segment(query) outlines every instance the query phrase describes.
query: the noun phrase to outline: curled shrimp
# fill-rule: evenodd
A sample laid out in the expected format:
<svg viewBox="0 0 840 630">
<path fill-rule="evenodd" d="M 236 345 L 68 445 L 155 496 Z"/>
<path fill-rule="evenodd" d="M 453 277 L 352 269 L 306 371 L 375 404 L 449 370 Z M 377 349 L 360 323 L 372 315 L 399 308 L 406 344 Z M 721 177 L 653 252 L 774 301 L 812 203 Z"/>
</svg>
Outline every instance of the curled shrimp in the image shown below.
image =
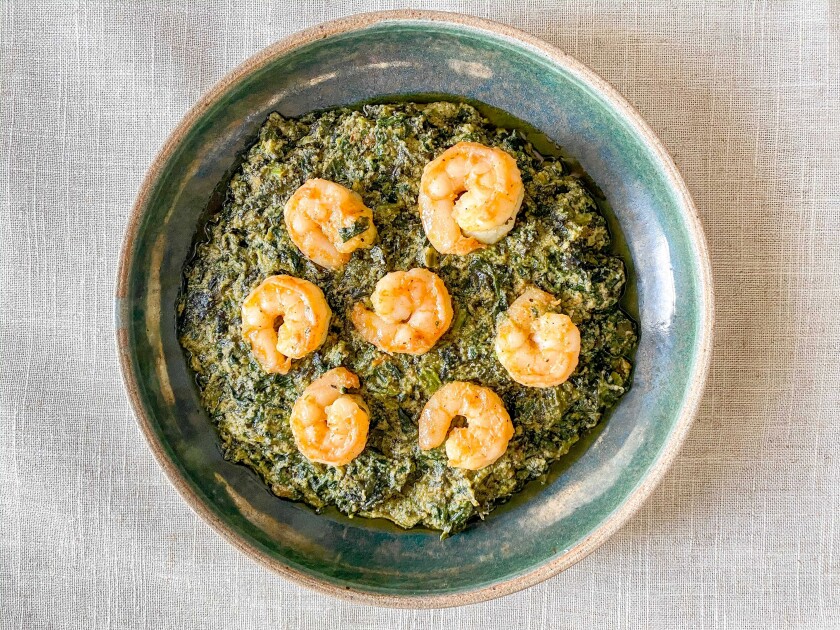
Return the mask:
<svg viewBox="0 0 840 630">
<path fill-rule="evenodd" d="M 534 387 L 552 387 L 565 382 L 577 367 L 581 344 L 579 330 L 567 315 L 550 311 L 559 303 L 552 295 L 530 285 L 511 305 L 498 328 L 495 343 L 495 350 L 498 358 L 513 380 L 523 385 Z"/>
<path fill-rule="evenodd" d="M 310 179 L 297 189 L 287 202 L 284 209 L 284 218 L 290 238 L 305 256 L 317 264 L 330 269 L 338 269 L 348 262 L 354 250 L 371 246 L 377 235 L 371 209 L 365 206 L 359 194 L 336 183 L 322 179 Z"/>
<path fill-rule="evenodd" d="M 267 278 L 250 293 L 242 304 L 242 336 L 249 341 L 254 356 L 266 372 L 284 374 L 289 371 L 292 359 L 299 359 L 317 349 L 326 339 L 331 317 L 331 311 L 320 288 L 307 280 L 285 275 L 275 275 Z"/>
<path fill-rule="evenodd" d="M 445 448 L 450 466 L 472 470 L 477 470 L 492 464 L 503 455 L 514 432 L 514 427 L 502 400 L 491 389 L 471 383 L 457 381 L 448 383 L 439 389 L 427 402 L 419 417 L 419 446 L 424 450 L 435 448 L 445 441 Z M 467 426 L 450 429 L 452 421 L 457 415 L 466 418 Z"/>
<path fill-rule="evenodd" d="M 423 227 L 431 244 L 441 253 L 465 255 L 487 244 L 496 243 L 511 230 L 524 197 L 524 188 L 516 160 L 503 150 L 472 142 L 461 142 L 448 149 L 425 167 L 421 179 L 418 199 Z"/>
<path fill-rule="evenodd" d="M 363 338 L 385 352 L 420 355 L 430 350 L 451 324 L 453 313 L 450 296 L 442 280 L 434 273 L 424 268 L 415 268 L 406 272 L 398 271 L 389 273 L 379 280 L 371 297 L 373 312 L 360 303 L 355 305 L 351 313 L 351 320 Z"/>
<path fill-rule="evenodd" d="M 345 368 L 339 367 L 328 371 L 309 385 L 295 402 L 290 417 L 290 426 L 298 449 L 310 461 L 336 466 L 345 465 L 357 457 L 365 448 L 369 426 L 369 410 L 361 396 L 345 393 L 351 389 L 359 389 L 359 380 L 357 376 Z"/>
</svg>

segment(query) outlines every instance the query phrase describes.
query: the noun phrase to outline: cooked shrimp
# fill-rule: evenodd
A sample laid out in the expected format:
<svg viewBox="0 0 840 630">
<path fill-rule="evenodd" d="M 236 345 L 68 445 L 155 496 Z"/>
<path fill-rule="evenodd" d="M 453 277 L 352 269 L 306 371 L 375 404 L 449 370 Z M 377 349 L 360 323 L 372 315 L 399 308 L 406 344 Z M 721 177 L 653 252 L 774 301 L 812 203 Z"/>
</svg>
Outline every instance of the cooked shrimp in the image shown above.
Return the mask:
<svg viewBox="0 0 840 630">
<path fill-rule="evenodd" d="M 511 230 L 524 197 L 524 189 L 516 160 L 503 150 L 472 142 L 461 142 L 448 149 L 425 167 L 422 175 L 418 199 L 423 227 L 430 242 L 440 253 L 465 255 L 487 244 L 496 243 Z"/>
<path fill-rule="evenodd" d="M 297 189 L 285 205 L 284 216 L 287 229 L 291 239 L 304 255 L 317 264 L 330 269 L 340 268 L 350 260 L 351 253 L 357 249 L 370 247 L 377 236 L 371 209 L 365 206 L 361 198 L 357 193 L 338 184 L 324 179 L 310 179 Z"/>
<path fill-rule="evenodd" d="M 269 276 L 249 294 L 242 306 L 242 335 L 250 342 L 253 354 L 266 372 L 284 374 L 289 371 L 292 359 L 298 359 L 317 349 L 326 339 L 332 314 L 321 289 L 309 281 L 286 275 Z"/>
<path fill-rule="evenodd" d="M 497 330 L 495 349 L 498 358 L 515 382 L 532 387 L 552 387 L 565 382 L 577 367 L 581 344 L 579 330 L 567 315 L 550 311 L 559 303 L 552 295 L 530 285 L 511 305 Z"/>
<path fill-rule="evenodd" d="M 389 353 L 422 354 L 430 350 L 451 324 L 453 313 L 450 296 L 442 280 L 434 273 L 422 268 L 415 268 L 406 272 L 398 271 L 389 273 L 379 280 L 371 297 L 373 312 L 360 303 L 356 304 L 351 313 L 351 319 L 359 332 L 366 341 Z"/>
<path fill-rule="evenodd" d="M 478 470 L 491 464 L 503 455 L 514 432 L 514 427 L 502 400 L 491 389 L 471 383 L 457 381 L 448 383 L 439 389 L 427 402 L 419 417 L 419 446 L 424 450 L 435 448 L 445 441 L 445 448 L 450 466 L 472 470 Z M 466 418 L 467 426 L 450 429 L 452 421 L 457 415 Z"/>
<path fill-rule="evenodd" d="M 290 425 L 297 447 L 303 455 L 312 461 L 335 466 L 345 465 L 358 456 L 365 448 L 369 425 L 369 410 L 361 396 L 345 393 L 350 389 L 359 388 L 359 378 L 344 367 L 340 367 L 328 371 L 309 385 L 295 402 L 290 417 Z"/>
</svg>

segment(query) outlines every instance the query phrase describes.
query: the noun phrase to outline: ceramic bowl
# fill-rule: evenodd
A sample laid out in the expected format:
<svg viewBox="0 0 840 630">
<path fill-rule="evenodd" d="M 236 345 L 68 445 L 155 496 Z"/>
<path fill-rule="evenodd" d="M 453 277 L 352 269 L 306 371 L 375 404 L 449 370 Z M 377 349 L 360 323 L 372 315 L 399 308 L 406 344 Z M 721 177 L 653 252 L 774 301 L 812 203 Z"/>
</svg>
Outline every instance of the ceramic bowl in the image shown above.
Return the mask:
<svg viewBox="0 0 840 630">
<path fill-rule="evenodd" d="M 637 509 L 671 464 L 696 411 L 709 364 L 712 320 L 712 292 L 706 247 L 691 198 L 665 149 L 631 106 L 598 76 L 557 49 L 506 26 L 454 14 L 404 11 L 359 15 L 318 26 L 274 44 L 230 73 L 184 117 L 148 171 L 130 218 L 121 257 L 116 300 L 117 343 L 126 387 L 142 431 L 167 475 L 192 508 L 236 547 L 284 576 L 334 595 L 386 606 L 437 607 L 477 602 L 521 589 L 562 571 L 597 547 Z M 605 194 L 627 243 L 632 285 L 637 290 L 640 331 L 633 386 L 600 431 L 561 465 L 548 484 L 534 487 L 463 532 L 442 541 L 435 532 L 407 530 L 360 518 L 350 519 L 336 513 L 317 514 L 308 507 L 274 497 L 249 469 L 223 461 L 214 429 L 199 404 L 196 389 L 175 335 L 175 306 L 181 273 L 200 215 L 210 203 L 218 203 L 223 181 L 268 114 L 276 110 L 287 116 L 392 95 L 437 93 L 474 99 L 506 111 L 541 130 L 579 160 Z"/>
</svg>

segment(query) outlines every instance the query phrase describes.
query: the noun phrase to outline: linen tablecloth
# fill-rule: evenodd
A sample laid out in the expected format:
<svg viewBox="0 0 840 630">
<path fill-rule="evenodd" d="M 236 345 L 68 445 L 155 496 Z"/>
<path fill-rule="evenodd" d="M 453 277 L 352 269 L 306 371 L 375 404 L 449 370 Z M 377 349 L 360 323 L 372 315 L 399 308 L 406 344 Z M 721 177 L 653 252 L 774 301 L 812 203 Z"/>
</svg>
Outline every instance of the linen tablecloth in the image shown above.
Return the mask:
<svg viewBox="0 0 840 630">
<path fill-rule="evenodd" d="M 448 630 L 510 628 L 840 628 L 840 71 L 840 5 L 815 2 L 690 3 L 548 2 L 524 1 L 411 3 L 415 7 L 462 11 L 506 22 L 553 43 L 592 67 L 634 104 L 668 147 L 695 197 L 711 250 L 717 303 L 715 354 L 702 410 L 675 465 L 642 510 L 602 548 L 561 575 L 525 592 L 480 605 L 442 611 L 394 611 L 354 605 L 305 590 L 263 569 L 231 547 L 193 514 L 164 478 L 137 429 L 121 385 L 114 350 L 111 297 L 123 228 L 144 171 L 181 115 L 227 71 L 276 39 L 321 21 L 356 12 L 406 6 L 374 1 L 322 2 L 34 2 L 0 2 L 0 357 L 0 628 L 444 628 Z"/>
</svg>

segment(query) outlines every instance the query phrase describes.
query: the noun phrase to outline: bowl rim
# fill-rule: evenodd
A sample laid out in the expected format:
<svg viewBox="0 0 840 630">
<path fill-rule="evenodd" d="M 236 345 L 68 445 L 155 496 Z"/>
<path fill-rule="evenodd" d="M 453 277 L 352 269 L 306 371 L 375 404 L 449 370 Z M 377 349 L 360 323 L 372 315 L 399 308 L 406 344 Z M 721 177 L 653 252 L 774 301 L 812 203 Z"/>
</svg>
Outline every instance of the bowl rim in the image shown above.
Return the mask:
<svg viewBox="0 0 840 630">
<path fill-rule="evenodd" d="M 122 378 L 137 422 L 155 458 L 170 482 L 193 511 L 227 541 L 261 565 L 305 587 L 357 603 L 397 608 L 441 608 L 479 603 L 525 589 L 556 575 L 584 558 L 607 540 L 639 509 L 670 468 L 687 435 L 698 410 L 709 372 L 713 340 L 714 292 L 707 244 L 695 204 L 675 164 L 662 143 L 636 110 L 615 88 L 593 71 L 560 49 L 516 28 L 487 19 L 451 12 L 404 9 L 354 14 L 313 26 L 276 41 L 247 59 L 225 75 L 191 107 L 171 133 L 147 170 L 130 213 L 122 242 L 115 291 L 116 344 Z M 385 594 L 353 587 L 341 587 L 293 568 L 265 554 L 217 516 L 180 473 L 153 429 L 140 395 L 141 388 L 132 360 L 127 330 L 121 323 L 127 317 L 125 300 L 136 240 L 147 203 L 164 167 L 194 123 L 234 84 L 278 57 L 317 40 L 368 28 L 386 22 L 434 22 L 463 27 L 510 40 L 562 67 L 591 88 L 615 108 L 640 136 L 662 166 L 670 185 L 684 208 L 688 233 L 699 263 L 697 269 L 702 308 L 693 373 L 677 419 L 663 447 L 639 484 L 609 516 L 577 544 L 541 565 L 495 583 L 472 589 L 437 595 Z"/>
</svg>

